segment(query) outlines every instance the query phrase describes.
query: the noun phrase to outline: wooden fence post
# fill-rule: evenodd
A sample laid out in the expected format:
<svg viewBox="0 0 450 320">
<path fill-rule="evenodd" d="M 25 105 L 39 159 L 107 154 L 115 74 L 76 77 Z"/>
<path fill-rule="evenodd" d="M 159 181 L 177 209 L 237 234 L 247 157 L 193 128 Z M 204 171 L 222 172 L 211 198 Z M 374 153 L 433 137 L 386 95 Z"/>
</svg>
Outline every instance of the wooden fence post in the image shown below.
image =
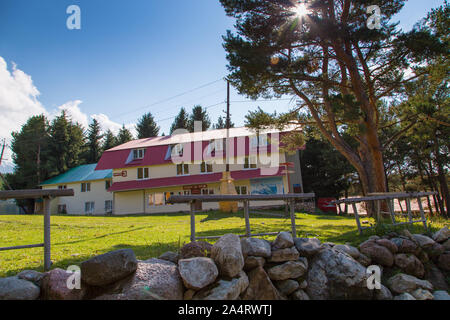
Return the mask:
<svg viewBox="0 0 450 320">
<path fill-rule="evenodd" d="M 191 226 L 191 234 L 190 238 L 191 242 L 194 242 L 196 238 L 195 237 L 195 200 L 190 202 L 190 214 L 191 220 L 190 218 Z"/>
<path fill-rule="evenodd" d="M 247 237 L 251 237 L 251 233 L 249 217 L 249 202 L 250 201 L 246 200 L 243 202 L 244 208 L 244 213 L 246 229 L 246 235 Z"/>
<path fill-rule="evenodd" d="M 356 203 L 354 202 L 352 202 L 352 206 L 354 213 L 358 229 L 360 235 L 362 235 L 362 230 L 360 222 L 359 215 L 357 211 Z"/>
<path fill-rule="evenodd" d="M 51 234 L 50 219 L 51 213 L 50 208 L 51 197 L 45 197 L 43 198 L 44 204 L 44 258 L 44 269 L 45 271 L 49 271 L 52 263 L 51 260 Z"/>
<path fill-rule="evenodd" d="M 292 236 L 294 239 L 297 238 L 296 230 L 295 213 L 295 203 L 292 199 L 290 202 L 290 210 L 291 222 L 292 232 Z"/>
</svg>

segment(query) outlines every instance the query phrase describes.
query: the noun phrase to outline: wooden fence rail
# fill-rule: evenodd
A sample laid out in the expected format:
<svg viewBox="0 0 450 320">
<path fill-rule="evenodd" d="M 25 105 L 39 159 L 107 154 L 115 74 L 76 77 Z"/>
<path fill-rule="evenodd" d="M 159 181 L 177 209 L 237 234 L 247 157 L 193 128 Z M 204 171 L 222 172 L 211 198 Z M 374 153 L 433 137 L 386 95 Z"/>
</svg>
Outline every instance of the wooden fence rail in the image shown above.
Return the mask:
<svg viewBox="0 0 450 320">
<path fill-rule="evenodd" d="M 15 199 L 43 199 L 44 203 L 44 243 L 38 244 L 15 246 L 0 248 L 0 251 L 32 248 L 39 247 L 44 247 L 44 270 L 47 271 L 51 268 L 51 237 L 50 218 L 51 214 L 50 209 L 50 200 L 57 197 L 74 196 L 74 189 L 68 189 L 63 190 L 55 189 L 44 190 L 38 189 L 34 189 L 32 190 L 20 190 L 0 191 L 0 200 Z"/>
<path fill-rule="evenodd" d="M 213 202 L 232 201 L 243 202 L 245 223 L 246 230 L 245 235 L 240 235 L 240 237 L 245 237 L 269 235 L 277 234 L 279 232 L 269 233 L 262 233 L 252 234 L 251 231 L 249 213 L 249 201 L 285 201 L 287 207 L 290 207 L 291 228 L 292 236 L 296 238 L 295 211 L 295 207 L 294 205 L 296 200 L 301 200 L 315 198 L 315 193 L 310 193 L 306 194 L 300 193 L 295 194 L 265 195 L 176 195 L 172 196 L 168 199 L 168 203 L 190 203 L 190 220 L 191 232 L 190 241 L 196 241 L 196 239 L 213 239 L 220 238 L 220 236 L 195 237 L 195 210 L 197 202 Z"/>
</svg>

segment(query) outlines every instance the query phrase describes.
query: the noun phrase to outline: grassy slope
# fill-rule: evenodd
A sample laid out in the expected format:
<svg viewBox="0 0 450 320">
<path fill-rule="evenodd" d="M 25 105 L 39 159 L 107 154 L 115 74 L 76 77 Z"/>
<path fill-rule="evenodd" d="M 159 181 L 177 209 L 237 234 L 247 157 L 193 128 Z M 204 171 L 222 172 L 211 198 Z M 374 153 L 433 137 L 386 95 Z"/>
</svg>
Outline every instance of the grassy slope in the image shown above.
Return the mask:
<svg viewBox="0 0 450 320">
<path fill-rule="evenodd" d="M 52 216 L 52 255 L 53 267 L 66 268 L 70 265 L 77 264 L 95 255 L 122 248 L 132 248 L 140 260 L 158 256 L 162 253 L 169 250 L 176 251 L 184 243 L 189 242 L 190 227 L 188 214 L 179 214 L 118 217 L 88 217 L 66 216 Z M 347 243 L 356 245 L 375 232 L 365 232 L 363 237 L 358 236 L 354 219 L 340 216 L 297 214 L 297 231 L 299 237 L 317 237 L 324 242 Z M 41 243 L 43 238 L 43 216 L 0 215 L 0 247 L 18 245 Z M 234 233 L 241 234 L 245 233 L 244 221 L 242 212 L 233 215 L 215 212 L 197 214 L 196 221 L 197 236 L 221 235 L 227 233 Z M 0 251 L 0 276 L 13 275 L 25 269 L 43 270 L 43 248 L 28 249 L 7 251 Z M 285 217 L 252 214 L 250 219 L 253 232 L 276 232 L 284 230 L 290 230 L 290 219 Z M 421 226 L 415 226 L 413 232 L 423 232 Z M 444 226 L 441 222 L 434 224 L 434 229 Z M 265 238 L 273 240 L 273 235 Z"/>
</svg>

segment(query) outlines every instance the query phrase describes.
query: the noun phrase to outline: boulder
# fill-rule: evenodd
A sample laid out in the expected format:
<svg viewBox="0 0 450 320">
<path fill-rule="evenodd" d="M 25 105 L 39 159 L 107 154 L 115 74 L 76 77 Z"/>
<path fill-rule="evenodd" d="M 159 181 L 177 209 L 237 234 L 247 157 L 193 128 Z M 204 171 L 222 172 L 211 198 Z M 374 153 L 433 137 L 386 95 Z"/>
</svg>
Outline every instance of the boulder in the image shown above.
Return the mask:
<svg viewBox="0 0 450 320">
<path fill-rule="evenodd" d="M 306 272 L 308 268 L 307 262 L 303 260 L 299 260 L 297 261 L 289 261 L 284 263 L 280 265 L 275 266 L 269 269 L 268 270 L 268 274 L 271 280 L 281 280 L 294 279 L 303 276 Z"/>
<path fill-rule="evenodd" d="M 418 244 L 421 248 L 426 249 L 432 246 L 435 242 L 434 240 L 424 235 L 418 234 L 413 234 L 412 237 Z"/>
<path fill-rule="evenodd" d="M 38 298 L 40 294 L 40 288 L 32 282 L 22 279 L 15 277 L 0 278 L 0 300 L 34 300 Z"/>
<path fill-rule="evenodd" d="M 420 261 L 415 255 L 411 254 L 404 254 L 403 253 L 395 255 L 395 265 L 408 274 L 412 275 L 416 277 L 421 278 L 424 276 L 425 270 L 423 265 Z"/>
<path fill-rule="evenodd" d="M 426 249 L 425 250 L 429 258 L 433 259 L 439 256 L 445 252 L 445 247 L 442 245 L 436 242 L 432 245 L 432 246 Z"/>
<path fill-rule="evenodd" d="M 307 280 L 302 280 L 298 281 L 299 283 L 299 288 L 302 289 L 306 289 L 308 285 L 308 284 Z"/>
<path fill-rule="evenodd" d="M 348 245 L 335 245 L 333 248 L 336 250 L 343 252 L 351 256 L 352 258 L 357 259 L 359 258 L 360 254 L 359 250 L 355 247 Z"/>
<path fill-rule="evenodd" d="M 443 243 L 443 245 L 446 251 L 450 251 L 450 239 L 448 240 Z"/>
<path fill-rule="evenodd" d="M 372 263 L 372 262 L 371 258 L 370 258 L 365 255 L 361 253 L 360 253 L 359 257 L 355 260 L 358 262 L 362 265 L 366 267 L 370 266 Z"/>
<path fill-rule="evenodd" d="M 29 281 L 34 283 L 35 285 L 40 286 L 43 278 L 45 275 L 45 273 L 38 272 L 34 270 L 25 270 L 16 275 L 20 279 L 21 279 Z"/>
<path fill-rule="evenodd" d="M 394 300 L 416 300 L 411 294 L 407 293 L 403 293 L 399 295 L 394 297 Z"/>
<path fill-rule="evenodd" d="M 296 300 L 310 300 L 310 299 L 308 295 L 304 290 L 300 289 L 296 291 L 291 295 L 291 299 Z"/>
<path fill-rule="evenodd" d="M 81 272 L 82 280 L 86 283 L 93 286 L 104 286 L 115 282 L 126 277 L 136 271 L 137 265 L 136 257 L 132 249 L 121 249 L 96 256 L 88 260 L 81 263 Z"/>
<path fill-rule="evenodd" d="M 298 282 L 294 280 L 290 279 L 287 280 L 277 281 L 274 283 L 279 292 L 284 295 L 287 296 L 291 294 L 295 291 L 300 287 Z"/>
<path fill-rule="evenodd" d="M 249 271 L 254 269 L 258 267 L 263 267 L 265 264 L 266 260 L 262 257 L 247 256 L 245 259 L 244 270 Z"/>
<path fill-rule="evenodd" d="M 249 273 L 248 272 L 249 284 L 247 288 L 242 297 L 243 300 L 278 300 L 282 299 L 282 297 L 270 280 L 267 274 L 262 267 L 258 267 Z"/>
<path fill-rule="evenodd" d="M 321 246 L 321 241 L 316 238 L 296 238 L 295 241 L 295 245 L 301 256 L 308 257 L 312 257 L 319 252 L 322 247 Z"/>
<path fill-rule="evenodd" d="M 431 283 L 425 280 L 421 280 L 413 276 L 401 273 L 399 273 L 388 279 L 387 284 L 391 291 L 395 293 L 400 294 L 406 292 L 410 293 L 418 288 L 420 288 L 431 291 L 433 287 Z"/>
<path fill-rule="evenodd" d="M 428 290 L 424 290 L 424 289 L 419 288 L 410 293 L 416 300 L 433 300 L 434 298 L 434 296 Z"/>
<path fill-rule="evenodd" d="M 177 264 L 179 259 L 180 259 L 180 255 L 178 253 L 170 251 L 169 251 L 162 254 L 157 258 L 159 259 L 169 261 L 174 263 Z"/>
<path fill-rule="evenodd" d="M 234 278 L 230 280 L 225 280 L 223 279 L 201 290 L 194 295 L 193 300 L 234 300 L 238 299 L 241 294 L 246 290 L 249 285 L 249 280 L 244 271 L 240 271 L 237 278 Z"/>
<path fill-rule="evenodd" d="M 209 257 L 211 252 L 212 245 L 210 243 L 203 241 L 196 241 L 185 244 L 180 250 L 180 259 L 186 259 L 194 257 Z"/>
<path fill-rule="evenodd" d="M 279 249 L 289 248 L 293 246 L 294 246 L 294 241 L 292 236 L 290 232 L 285 232 L 280 232 L 275 239 L 272 244 L 272 249 L 276 250 Z"/>
<path fill-rule="evenodd" d="M 348 255 L 337 250 L 331 249 L 324 249 L 317 254 L 311 262 L 307 277 L 308 286 L 306 290 L 309 297 L 314 300 L 341 299 L 371 299 L 374 293 L 367 288 L 367 280 L 368 276 L 366 272 L 366 268 L 360 264 Z"/>
<path fill-rule="evenodd" d="M 268 258 L 271 256 L 271 246 L 269 242 L 265 240 L 256 238 L 245 238 L 241 240 L 241 242 L 242 252 L 245 258 L 247 256 L 252 256 Z"/>
<path fill-rule="evenodd" d="M 449 227 L 445 227 L 433 234 L 432 239 L 437 242 L 441 243 L 447 241 L 450 237 L 450 229 L 447 228 Z"/>
<path fill-rule="evenodd" d="M 431 262 L 426 265 L 425 275 L 424 279 L 430 282 L 435 290 L 443 290 L 448 291 L 449 289 L 445 276 L 440 269 L 436 267 L 437 266 L 433 263 Z"/>
<path fill-rule="evenodd" d="M 419 248 L 417 253 L 416 254 L 417 258 L 423 263 L 428 263 L 430 259 L 429 259 L 428 255 L 423 249 Z"/>
<path fill-rule="evenodd" d="M 218 270 L 213 260 L 209 258 L 203 257 L 194 257 L 196 258 L 185 259 L 181 259 L 178 263 L 178 267 L 181 277 L 186 288 L 190 289 L 199 290 L 207 286 L 215 281 L 218 275 Z"/>
<path fill-rule="evenodd" d="M 381 289 L 375 289 L 375 294 L 374 296 L 375 300 L 392 300 L 393 298 L 393 296 L 389 289 L 383 285 L 381 285 Z"/>
<path fill-rule="evenodd" d="M 299 253 L 295 247 L 291 247 L 291 248 L 280 249 L 274 250 L 272 251 L 272 255 L 268 261 L 269 262 L 280 262 L 293 261 L 298 260 L 299 256 Z"/>
<path fill-rule="evenodd" d="M 438 290 L 433 292 L 434 300 L 450 300 L 450 295 L 446 292 L 448 291 Z"/>
<path fill-rule="evenodd" d="M 402 238 L 392 238 L 391 241 L 396 245 L 398 249 L 398 253 L 410 253 L 414 254 L 416 253 L 418 249 L 418 245 L 414 242 L 408 239 Z"/>
<path fill-rule="evenodd" d="M 395 243 L 388 239 L 378 239 L 380 240 L 375 240 L 375 243 L 382 246 L 387 248 L 390 252 L 394 254 L 398 252 L 398 248 Z"/>
<path fill-rule="evenodd" d="M 379 264 L 383 266 L 390 267 L 394 264 L 394 258 L 393 254 L 390 249 L 385 246 L 378 244 L 375 241 L 369 240 L 360 245 L 360 252 L 369 257 L 374 263 Z M 381 241 L 380 239 L 376 241 Z M 382 239 L 385 240 L 387 239 Z"/>
<path fill-rule="evenodd" d="M 450 271 L 450 251 L 447 251 L 445 252 L 439 256 L 437 263 L 439 268 L 444 270 L 446 271 Z"/>
<path fill-rule="evenodd" d="M 212 247 L 211 252 L 211 257 L 215 262 L 219 270 L 219 274 L 230 277 L 234 277 L 240 273 L 244 266 L 244 258 L 242 253 L 241 244 L 238 236 L 233 234 L 226 234 L 219 239 Z"/>
<path fill-rule="evenodd" d="M 73 273 L 69 272 L 59 268 L 56 268 L 47 273 L 43 278 L 41 285 L 42 297 L 47 300 L 82 300 L 86 292 L 86 288 L 83 282 L 81 282 L 81 289 L 69 289 L 67 284 L 70 277 L 74 275 Z"/>
</svg>

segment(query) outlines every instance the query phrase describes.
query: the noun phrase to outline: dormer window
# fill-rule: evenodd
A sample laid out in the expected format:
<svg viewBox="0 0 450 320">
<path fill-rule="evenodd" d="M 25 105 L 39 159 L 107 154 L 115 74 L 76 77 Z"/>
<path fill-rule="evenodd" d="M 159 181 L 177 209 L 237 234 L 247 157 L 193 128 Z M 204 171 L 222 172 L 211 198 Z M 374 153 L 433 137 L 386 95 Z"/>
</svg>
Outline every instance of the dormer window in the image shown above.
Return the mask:
<svg viewBox="0 0 450 320">
<path fill-rule="evenodd" d="M 142 159 L 144 158 L 146 149 L 134 149 L 133 152 L 133 160 L 137 160 Z"/>
</svg>

